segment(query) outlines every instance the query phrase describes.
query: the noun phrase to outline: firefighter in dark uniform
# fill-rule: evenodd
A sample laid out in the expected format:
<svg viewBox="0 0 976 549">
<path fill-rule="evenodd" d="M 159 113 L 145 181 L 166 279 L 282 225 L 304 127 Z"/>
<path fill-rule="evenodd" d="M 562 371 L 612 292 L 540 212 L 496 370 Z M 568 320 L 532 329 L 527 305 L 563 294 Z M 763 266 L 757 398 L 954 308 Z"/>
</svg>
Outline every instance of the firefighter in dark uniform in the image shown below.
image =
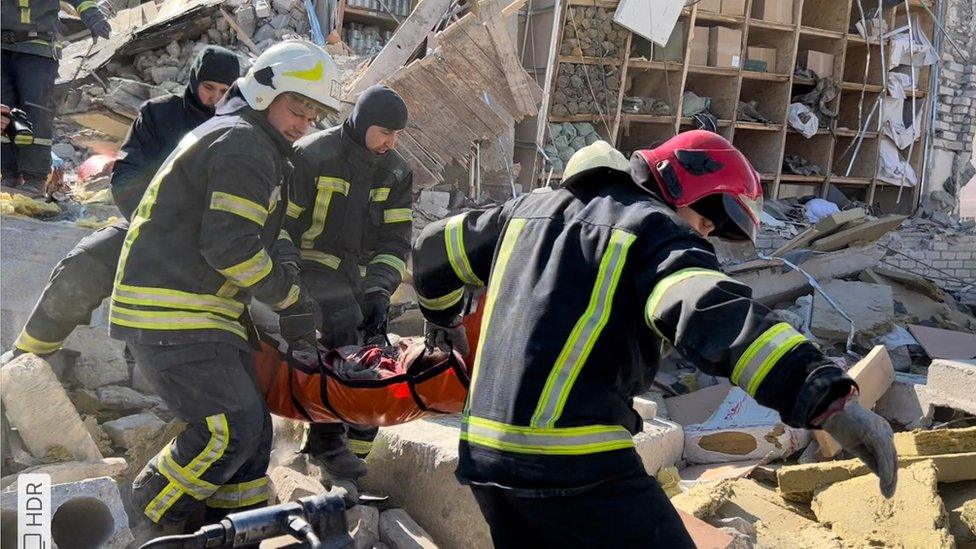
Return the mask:
<svg viewBox="0 0 976 549">
<path fill-rule="evenodd" d="M 268 498 L 267 468 L 272 438 L 271 418 L 255 380 L 246 309 L 252 297 L 282 313 L 281 334 L 292 347 L 315 345 L 314 309 L 300 285 L 297 270 L 272 256 L 271 250 L 282 237 L 292 146 L 327 109 L 338 109 L 340 87 L 334 62 L 322 48 L 305 41 L 286 41 L 266 50 L 232 87 L 217 108 L 217 115 L 184 137 L 153 178 L 134 215 L 119 262 L 110 314 L 112 336 L 126 341 L 142 370 L 176 416 L 188 423 L 187 428 L 150 461 L 133 483 L 133 500 L 150 520 L 168 531 L 183 531 L 190 516 L 202 509 L 206 523 L 216 522 L 225 513 L 265 504 Z"/>
<path fill-rule="evenodd" d="M 682 133 L 657 148 L 635 154 L 631 170 L 625 157 L 603 141 L 579 150 L 567 164 L 564 186 L 552 192 L 527 194 L 489 211 L 473 211 L 427 226 L 414 246 L 413 269 L 430 344 L 445 348 L 466 346 L 458 315 L 465 286 L 487 286 L 487 297 L 468 400 L 463 417 L 457 475 L 470 485 L 498 547 L 693 547 L 691 539 L 660 486 L 644 468 L 631 439 L 642 426 L 631 399 L 650 386 L 663 348 L 672 347 L 707 373 L 728 377 L 764 405 L 776 409 L 789 426 L 824 429 L 877 473 L 885 496 L 894 493 L 897 464 L 890 425 L 857 403 L 857 385 L 790 324 L 767 321 L 764 309 L 751 299 L 751 288 L 722 274 L 712 247 L 700 234 L 753 242 L 758 228 L 762 194 L 759 177 L 742 154 L 719 135 L 699 130 Z"/>
<path fill-rule="evenodd" d="M 59 0 L 2 0 L 0 12 L 0 31 L 2 35 L 0 70 L 2 77 L 0 100 L 7 106 L 25 111 L 33 126 L 33 137 L 17 136 L 21 142 L 13 143 L 5 135 L 0 138 L 0 169 L 3 185 L 13 187 L 23 185 L 30 190 L 41 193 L 51 168 L 52 127 L 55 108 L 53 97 L 61 46 L 58 42 Z M 110 37 L 111 28 L 94 0 L 67 0 L 75 9 L 95 40 Z"/>
<path fill-rule="evenodd" d="M 290 205 L 286 223 L 290 236 L 299 248 L 302 260 L 302 281 L 322 310 L 322 343 L 329 348 L 358 344 L 361 330 L 363 344 L 384 343 L 390 297 L 400 283 L 406 267 L 405 260 L 410 248 L 411 229 L 412 173 L 404 159 L 394 150 L 398 136 L 407 123 L 407 107 L 395 90 L 376 84 L 360 95 L 349 118 L 341 125 L 311 135 L 296 143 L 295 169 L 291 191 L 294 199 Z M 309 426 L 304 450 L 317 459 L 334 478 L 354 479 L 365 474 L 365 464 L 361 458 L 368 454 L 377 431 L 375 427 L 322 423 Z"/>
<path fill-rule="evenodd" d="M 121 155 L 114 165 L 111 188 L 116 205 L 127 220 L 131 217 L 157 169 L 187 133 L 213 116 L 215 106 L 240 73 L 239 60 L 233 52 L 217 46 L 207 46 L 195 58 L 186 90 L 182 96 L 168 95 L 147 101 L 142 107 L 121 149 Z M 92 312 L 112 293 L 114 276 L 129 222 L 123 221 L 100 230 L 83 239 L 53 270 L 49 284 L 45 288 L 14 345 L 12 356 L 27 352 L 44 355 L 57 351 L 76 326 L 89 324 Z"/>
</svg>

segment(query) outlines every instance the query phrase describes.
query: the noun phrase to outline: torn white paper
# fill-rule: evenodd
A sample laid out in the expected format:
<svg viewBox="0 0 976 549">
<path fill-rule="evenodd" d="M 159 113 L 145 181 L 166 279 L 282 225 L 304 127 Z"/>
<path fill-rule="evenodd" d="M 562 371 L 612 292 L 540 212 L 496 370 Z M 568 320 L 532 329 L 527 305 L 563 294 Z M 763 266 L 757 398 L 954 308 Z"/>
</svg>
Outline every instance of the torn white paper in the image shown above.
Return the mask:
<svg viewBox="0 0 976 549">
<path fill-rule="evenodd" d="M 909 187 L 914 186 L 918 183 L 916 173 L 910 164 L 902 158 L 895 143 L 886 137 L 880 137 L 879 160 L 877 168 L 877 179 L 893 185 Z"/>
</svg>

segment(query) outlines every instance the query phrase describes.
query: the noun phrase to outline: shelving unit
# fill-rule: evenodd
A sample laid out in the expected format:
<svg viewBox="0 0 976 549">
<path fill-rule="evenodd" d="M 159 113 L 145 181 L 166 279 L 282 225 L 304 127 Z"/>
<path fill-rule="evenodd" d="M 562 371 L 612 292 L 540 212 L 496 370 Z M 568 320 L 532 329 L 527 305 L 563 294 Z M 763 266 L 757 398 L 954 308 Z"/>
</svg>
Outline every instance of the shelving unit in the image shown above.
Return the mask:
<svg viewBox="0 0 976 549">
<path fill-rule="evenodd" d="M 813 194 L 825 196 L 831 184 L 857 198 L 891 212 L 910 212 L 917 200 L 919 186 L 901 189 L 876 178 L 880 144 L 878 117 L 883 107 L 880 103 L 866 131 L 861 131 L 873 107 L 885 93 L 881 63 L 882 44 L 877 39 L 867 40 L 848 31 L 860 18 L 855 0 L 794 0 L 793 25 L 752 18 L 752 0 L 746 0 L 746 17 L 700 11 L 698 5 L 685 9 L 679 20 L 685 24 L 682 61 L 653 61 L 644 38 L 632 34 L 624 55 L 611 58 L 558 56 L 568 20 L 568 7 L 585 6 L 615 10 L 616 0 L 564 0 L 556 2 L 552 11 L 557 20 L 551 42 L 554 51 L 544 81 L 549 98 L 558 88 L 556 76 L 562 63 L 611 65 L 620 69 L 621 83 L 615 112 L 588 116 L 548 117 L 552 104 L 541 107 L 536 143 L 545 148 L 546 123 L 586 121 L 609 127 L 613 143 L 625 153 L 651 146 L 693 126 L 691 119 L 682 117 L 682 95 L 687 90 L 712 99 L 711 112 L 718 118 L 718 132 L 738 146 L 761 174 L 766 196 L 777 198 Z M 787 126 L 787 111 L 792 98 L 815 89 L 815 80 L 793 76 L 799 53 L 808 49 L 834 54 L 832 77 L 841 83 L 841 91 L 829 106 L 838 110 L 837 119 L 808 139 Z M 748 46 L 776 48 L 776 60 L 764 73 L 736 68 L 690 65 L 690 44 L 696 26 L 723 26 L 742 30 L 742 59 Z M 633 113 L 622 110 L 622 99 L 629 96 L 652 97 L 671 106 L 671 115 Z M 822 175 L 806 176 L 784 172 L 784 156 L 797 153 L 822 169 Z M 772 124 L 738 121 L 739 101 L 758 100 L 758 109 Z M 921 139 L 910 149 L 902 150 L 921 179 L 924 144 Z M 911 14 L 921 22 L 922 31 L 931 41 L 935 28 L 916 0 L 911 1 Z M 930 68 L 920 67 L 915 92 L 908 97 L 925 98 Z M 886 13 L 890 30 L 905 24 L 904 6 L 900 4 Z M 928 112 L 922 112 L 921 135 L 926 135 Z M 916 101 L 919 111 L 928 110 L 927 101 Z M 536 177 L 544 175 L 537 166 Z"/>
</svg>

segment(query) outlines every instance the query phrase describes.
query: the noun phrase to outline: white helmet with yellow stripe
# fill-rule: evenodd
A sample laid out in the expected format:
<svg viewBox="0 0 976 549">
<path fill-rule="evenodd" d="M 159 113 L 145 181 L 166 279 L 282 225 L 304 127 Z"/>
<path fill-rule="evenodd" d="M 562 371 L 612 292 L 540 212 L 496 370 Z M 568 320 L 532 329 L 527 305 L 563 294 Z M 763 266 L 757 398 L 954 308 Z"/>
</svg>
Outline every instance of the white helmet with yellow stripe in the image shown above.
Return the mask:
<svg viewBox="0 0 976 549">
<path fill-rule="evenodd" d="M 337 112 L 340 106 L 341 85 L 337 66 L 329 54 L 322 48 L 308 41 L 292 40 L 274 45 L 259 56 L 243 78 L 240 85 L 240 89 L 246 101 L 255 110 L 265 110 L 278 95 L 289 92 L 300 95 Z"/>
</svg>

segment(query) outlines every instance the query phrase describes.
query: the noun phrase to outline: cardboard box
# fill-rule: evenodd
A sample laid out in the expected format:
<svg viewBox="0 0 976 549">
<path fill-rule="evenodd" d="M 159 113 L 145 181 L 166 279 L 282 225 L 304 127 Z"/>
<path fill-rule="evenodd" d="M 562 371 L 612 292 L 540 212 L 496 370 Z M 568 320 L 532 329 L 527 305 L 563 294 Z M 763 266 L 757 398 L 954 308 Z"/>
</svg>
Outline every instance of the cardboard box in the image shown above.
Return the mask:
<svg viewBox="0 0 976 549">
<path fill-rule="evenodd" d="M 699 11 L 705 11 L 709 12 L 720 13 L 722 8 L 722 0 L 700 0 L 697 5 Z"/>
<path fill-rule="evenodd" d="M 725 15 L 738 16 L 744 16 L 745 12 L 745 0 L 722 0 L 721 4 L 721 13 Z"/>
<path fill-rule="evenodd" d="M 737 68 L 741 63 L 741 50 L 742 30 L 718 26 L 710 28 L 709 45 L 709 65 L 717 67 L 726 67 Z"/>
<path fill-rule="evenodd" d="M 828 53 L 811 50 L 804 50 L 799 53 L 797 62 L 799 67 L 811 70 L 817 74 L 821 78 L 833 76 L 834 68 L 834 55 Z"/>
<path fill-rule="evenodd" d="M 777 72 L 776 57 L 777 50 L 774 48 L 755 46 L 749 46 L 747 49 L 747 61 L 754 62 L 761 64 L 761 67 L 751 69 L 747 66 L 749 70 L 756 70 L 759 72 Z"/>
<path fill-rule="evenodd" d="M 754 0 L 752 6 L 752 16 L 753 18 L 776 23 L 793 24 L 794 20 L 793 9 L 794 11 L 793 0 Z"/>
<path fill-rule="evenodd" d="M 710 31 L 708 27 L 700 26 L 695 26 L 693 35 L 689 44 L 690 52 L 689 64 L 704 66 L 708 65 L 709 46 L 709 41 Z"/>
<path fill-rule="evenodd" d="M 656 45 L 653 49 L 653 61 L 670 61 L 683 62 L 684 58 L 684 49 L 686 29 L 686 22 L 679 21 L 676 25 L 666 45 L 662 47 Z"/>
</svg>

